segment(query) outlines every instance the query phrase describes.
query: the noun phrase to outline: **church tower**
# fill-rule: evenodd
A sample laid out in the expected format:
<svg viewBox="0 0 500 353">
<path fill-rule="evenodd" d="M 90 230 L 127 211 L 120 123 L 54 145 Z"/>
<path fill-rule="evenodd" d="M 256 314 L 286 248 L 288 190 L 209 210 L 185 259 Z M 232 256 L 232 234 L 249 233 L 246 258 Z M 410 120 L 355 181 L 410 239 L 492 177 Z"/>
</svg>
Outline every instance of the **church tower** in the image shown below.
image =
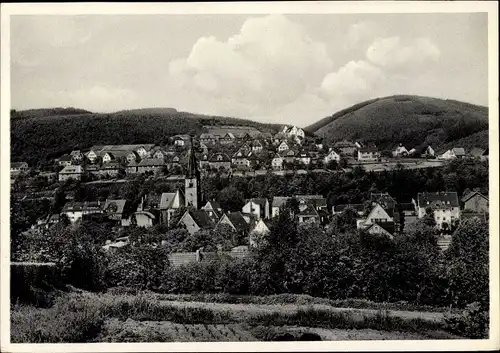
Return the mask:
<svg viewBox="0 0 500 353">
<path fill-rule="evenodd" d="M 187 171 L 185 181 L 185 207 L 194 207 L 195 209 L 199 209 L 201 201 L 201 197 L 200 172 L 198 168 L 198 165 L 195 154 L 193 140 L 191 136 L 190 143 L 190 148 L 189 152 L 188 159 Z"/>
</svg>

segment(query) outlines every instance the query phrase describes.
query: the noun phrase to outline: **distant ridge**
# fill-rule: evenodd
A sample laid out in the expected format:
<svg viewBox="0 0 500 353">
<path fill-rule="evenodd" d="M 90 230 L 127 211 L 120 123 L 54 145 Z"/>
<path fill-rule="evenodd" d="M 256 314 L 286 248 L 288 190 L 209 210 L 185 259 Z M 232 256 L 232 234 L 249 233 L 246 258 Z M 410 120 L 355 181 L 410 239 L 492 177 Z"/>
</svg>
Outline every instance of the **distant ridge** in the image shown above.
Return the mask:
<svg viewBox="0 0 500 353">
<path fill-rule="evenodd" d="M 305 128 L 306 130 L 324 138 L 327 143 L 344 139 L 359 140 L 376 144 L 382 149 L 389 149 L 398 143 L 402 143 L 408 148 L 415 148 L 429 144 L 436 148 L 447 144 L 452 146 L 454 141 L 467 144 L 472 143 L 484 148 L 488 146 L 487 134 L 477 134 L 482 131 L 488 130 L 488 108 L 486 107 L 463 102 L 411 95 L 399 95 L 373 99 L 353 105 L 319 121 Z M 475 138 L 466 138 L 477 133 Z M 467 148 L 472 146 L 461 146 Z"/>
<path fill-rule="evenodd" d="M 170 114 L 174 114 L 179 112 L 174 108 L 166 107 L 164 108 L 144 108 L 125 110 L 118 111 L 112 114 L 121 115 L 125 114 L 140 115 L 155 115 Z"/>
</svg>

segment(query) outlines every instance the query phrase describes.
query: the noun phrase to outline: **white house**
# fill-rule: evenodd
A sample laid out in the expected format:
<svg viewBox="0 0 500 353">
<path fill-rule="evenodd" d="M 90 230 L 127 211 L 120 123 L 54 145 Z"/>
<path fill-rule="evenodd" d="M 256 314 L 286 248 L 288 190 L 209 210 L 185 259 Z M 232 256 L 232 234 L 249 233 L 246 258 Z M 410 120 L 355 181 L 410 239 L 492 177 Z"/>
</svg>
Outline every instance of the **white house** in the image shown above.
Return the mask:
<svg viewBox="0 0 500 353">
<path fill-rule="evenodd" d="M 91 150 L 86 154 L 87 160 L 88 158 L 91 163 L 95 163 L 95 162 L 99 156 L 98 157 L 98 152 L 94 151 L 95 150 Z"/>
<path fill-rule="evenodd" d="M 81 180 L 84 173 L 82 166 L 78 165 L 72 165 L 68 166 L 65 166 L 59 173 L 58 181 L 64 181 L 70 179 L 70 178 L 76 180 Z"/>
<path fill-rule="evenodd" d="M 465 152 L 464 148 L 453 148 L 440 155 L 439 158 L 442 159 L 449 160 L 459 158 L 464 158 L 465 156 Z"/>
<path fill-rule="evenodd" d="M 272 168 L 276 170 L 280 170 L 283 169 L 283 157 L 282 157 L 277 153 L 276 153 L 271 162 Z"/>
<path fill-rule="evenodd" d="M 363 229 L 375 223 L 381 223 L 394 222 L 392 214 L 389 210 L 384 209 L 380 204 L 376 204 L 365 219 L 358 220 L 357 225 L 357 229 Z"/>
<path fill-rule="evenodd" d="M 340 154 L 337 152 L 332 148 L 331 147 L 328 153 L 324 158 L 324 161 L 325 165 L 333 161 L 339 162 L 341 158 Z"/>
<path fill-rule="evenodd" d="M 299 162 L 305 165 L 309 165 L 311 161 L 311 157 L 309 153 L 305 151 L 303 151 L 298 154 L 297 159 Z"/>
<path fill-rule="evenodd" d="M 376 147 L 370 146 L 372 147 L 365 147 L 358 149 L 358 161 L 376 161 L 380 157 L 380 153 Z"/>
<path fill-rule="evenodd" d="M 439 229 L 443 229 L 443 225 L 446 223 L 448 227 L 460 219 L 460 207 L 457 194 L 456 192 L 426 192 L 422 193 L 419 193 L 417 197 L 417 214 L 418 218 L 423 218 L 426 214 L 427 209 L 434 211 L 434 218 L 436 222 L 436 227 Z"/>
<path fill-rule="evenodd" d="M 293 126 L 284 131 L 289 137 L 296 136 L 303 138 L 305 137 L 305 133 L 304 130 L 295 126 Z"/>
<path fill-rule="evenodd" d="M 161 195 L 159 207 L 160 211 L 160 217 L 161 223 L 165 224 L 169 224 L 172 217 L 177 210 L 185 206 L 185 198 L 184 194 L 182 190 L 178 189 L 176 192 L 162 193 Z"/>
<path fill-rule="evenodd" d="M 265 218 L 269 218 L 269 201 L 265 198 L 254 198 L 246 201 L 246 203 L 243 207 L 242 209 L 242 213 L 251 214 L 252 214 L 256 215 L 257 219 Z"/>
<path fill-rule="evenodd" d="M 278 149 L 279 150 L 277 151 L 282 152 L 289 150 L 289 147 L 287 143 L 285 142 L 287 141 L 283 141 L 279 144 Z"/>
<path fill-rule="evenodd" d="M 270 229 L 266 223 L 263 219 L 259 219 L 252 228 L 249 233 L 249 245 L 253 247 L 257 246 L 257 240 L 263 236 L 264 236 L 269 233 Z"/>
<path fill-rule="evenodd" d="M 426 157 L 435 156 L 435 152 L 433 148 L 431 146 L 427 146 L 427 147 L 422 154 L 422 157 Z"/>
<path fill-rule="evenodd" d="M 115 159 L 114 155 L 110 152 L 106 152 L 103 156 L 102 159 L 103 163 L 108 163 Z"/>
<path fill-rule="evenodd" d="M 401 144 L 399 144 L 392 152 L 393 157 L 398 157 L 407 156 L 409 155 L 409 151 L 406 148 L 406 147 Z"/>
</svg>

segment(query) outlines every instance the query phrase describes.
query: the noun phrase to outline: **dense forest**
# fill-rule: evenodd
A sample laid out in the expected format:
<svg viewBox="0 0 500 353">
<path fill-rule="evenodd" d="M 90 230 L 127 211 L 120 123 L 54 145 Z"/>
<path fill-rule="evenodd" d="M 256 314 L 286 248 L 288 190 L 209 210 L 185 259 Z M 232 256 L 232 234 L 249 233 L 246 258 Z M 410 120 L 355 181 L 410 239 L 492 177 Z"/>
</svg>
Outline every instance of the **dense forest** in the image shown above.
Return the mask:
<svg viewBox="0 0 500 353">
<path fill-rule="evenodd" d="M 203 130 L 203 126 L 212 125 L 229 125 L 252 126 L 263 132 L 276 132 L 280 126 L 269 124 L 261 124 L 254 121 L 232 118 L 199 115 L 183 112 L 178 112 L 169 108 L 160 109 L 125 111 L 109 114 L 99 114 L 95 113 L 83 114 L 77 110 L 65 109 L 70 110 L 75 114 L 62 114 L 66 110 L 62 109 L 11 112 L 11 161 L 26 161 L 30 166 L 43 165 L 58 157 L 75 149 L 85 149 L 97 144 L 138 144 L 143 143 L 166 144 L 170 136 L 178 134 L 200 134 Z"/>
<path fill-rule="evenodd" d="M 475 147 L 488 148 L 487 134 L 488 126 L 488 108 L 457 101 L 415 96 L 390 96 L 392 97 L 379 98 L 363 102 L 338 112 L 307 127 L 307 130 L 325 138 L 326 142 L 348 139 L 359 140 L 369 143 L 376 143 L 381 149 L 391 148 L 398 143 L 403 143 L 408 149 L 415 148 L 430 144 L 436 149 L 445 144 L 468 149 Z M 474 138 L 468 137 L 477 133 Z"/>
</svg>

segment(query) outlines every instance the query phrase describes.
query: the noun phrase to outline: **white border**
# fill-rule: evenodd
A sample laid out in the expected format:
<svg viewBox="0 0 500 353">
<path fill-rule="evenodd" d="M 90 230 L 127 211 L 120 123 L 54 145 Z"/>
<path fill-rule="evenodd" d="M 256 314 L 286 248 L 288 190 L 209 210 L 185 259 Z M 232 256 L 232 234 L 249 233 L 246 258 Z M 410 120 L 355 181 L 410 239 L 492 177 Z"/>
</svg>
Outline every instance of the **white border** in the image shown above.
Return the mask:
<svg viewBox="0 0 500 353">
<path fill-rule="evenodd" d="M 358 2 L 303 2 L 201 3 L 98 3 L 56 4 L 52 3 L 34 4 L 1 4 L 1 117 L 0 121 L 1 147 L 0 151 L 2 170 L 0 177 L 2 207 L 0 208 L 1 252 L 1 294 L 0 298 L 1 326 L 1 351 L 12 352 L 136 352 L 143 351 L 148 352 L 171 351 L 182 352 L 195 351 L 199 352 L 260 351 L 372 351 L 469 350 L 485 350 L 499 348 L 499 275 L 498 202 L 499 198 L 498 149 L 498 6 L 497 2 L 480 1 L 454 2 L 445 1 L 437 2 L 405 1 L 360 1 Z M 276 342 L 231 343 L 227 342 L 201 343 L 116 343 L 68 344 L 10 344 L 10 316 L 8 283 L 10 279 L 9 262 L 10 251 L 9 236 L 9 209 L 10 178 L 9 172 L 10 152 L 10 16 L 15 15 L 27 15 L 128 14 L 132 15 L 145 14 L 265 14 L 276 13 L 293 14 L 388 13 L 457 13 L 461 12 L 488 12 L 489 50 L 489 101 L 490 131 L 489 139 L 490 161 L 490 281 L 490 311 L 490 338 L 486 340 L 370 341 Z"/>
</svg>

